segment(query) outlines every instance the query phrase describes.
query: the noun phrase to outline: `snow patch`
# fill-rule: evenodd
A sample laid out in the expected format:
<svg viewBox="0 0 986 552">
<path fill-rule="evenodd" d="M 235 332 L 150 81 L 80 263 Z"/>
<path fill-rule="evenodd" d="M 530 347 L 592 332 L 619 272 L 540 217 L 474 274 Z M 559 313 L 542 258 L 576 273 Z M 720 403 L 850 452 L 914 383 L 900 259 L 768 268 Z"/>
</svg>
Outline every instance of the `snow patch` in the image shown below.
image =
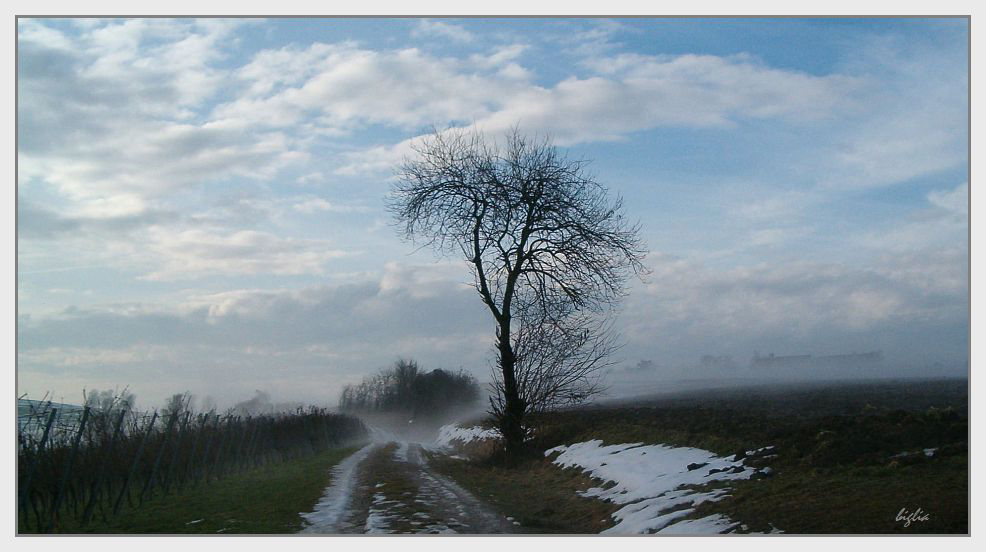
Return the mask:
<svg viewBox="0 0 986 552">
<path fill-rule="evenodd" d="M 367 516 L 364 528 L 364 533 L 371 534 L 377 534 L 390 533 L 389 525 L 390 517 L 383 514 L 383 512 L 371 509 Z"/>
<path fill-rule="evenodd" d="M 373 497 L 373 503 L 368 512 L 364 528 L 364 533 L 376 534 L 385 533 L 390 533 L 391 531 L 389 526 L 392 516 L 386 515 L 386 508 L 380 509 L 375 507 L 395 502 L 386 500 L 386 496 L 381 493 L 375 493 Z"/>
<path fill-rule="evenodd" d="M 318 533 L 339 533 L 339 525 L 347 514 L 351 495 L 356 483 L 355 472 L 357 467 L 379 444 L 371 443 L 360 449 L 332 468 L 332 482 L 326 489 L 312 512 L 301 514 L 303 519 L 309 524 L 301 532 Z"/>
<path fill-rule="evenodd" d="M 723 533 L 740 525 L 721 514 L 714 514 L 709 516 L 697 519 L 683 520 L 668 526 L 658 531 L 659 534 L 672 534 L 676 535 L 697 534 L 704 534 Z"/>
<path fill-rule="evenodd" d="M 439 434 L 436 440 L 436 445 L 440 447 L 451 447 L 453 441 L 460 441 L 464 444 L 473 441 L 491 439 L 499 439 L 500 435 L 499 431 L 492 429 L 487 429 L 477 426 L 467 428 L 463 428 L 453 424 L 443 425 L 439 430 Z"/>
<path fill-rule="evenodd" d="M 695 506 L 703 502 L 722 500 L 728 491 L 724 488 L 702 491 L 683 487 L 727 480 L 749 479 L 757 470 L 729 457 L 719 457 L 707 451 L 695 448 L 658 445 L 644 445 L 640 443 L 604 445 L 601 439 L 561 446 L 545 451 L 545 457 L 558 453 L 553 463 L 563 468 L 576 467 L 591 476 L 613 484 L 611 488 L 593 487 L 579 494 L 626 505 L 611 515 L 617 524 L 602 533 L 633 534 L 667 531 L 718 533 L 731 529 L 736 525 L 713 516 L 696 520 L 680 520 L 693 512 Z M 754 452 L 764 452 L 772 447 L 765 447 Z"/>
</svg>

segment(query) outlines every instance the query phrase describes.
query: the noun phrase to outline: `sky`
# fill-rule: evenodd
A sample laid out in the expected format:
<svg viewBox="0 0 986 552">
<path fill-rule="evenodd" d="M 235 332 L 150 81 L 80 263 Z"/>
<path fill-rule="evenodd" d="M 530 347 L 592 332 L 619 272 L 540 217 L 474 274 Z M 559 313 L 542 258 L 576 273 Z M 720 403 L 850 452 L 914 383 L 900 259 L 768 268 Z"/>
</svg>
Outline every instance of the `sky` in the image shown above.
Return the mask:
<svg viewBox="0 0 986 552">
<path fill-rule="evenodd" d="M 546 135 L 571 158 L 588 159 L 593 173 L 640 223 L 650 274 L 633 283 L 614 320 L 625 344 L 614 359 L 616 370 L 650 359 L 660 378 L 701 377 L 696 365 L 702 355 L 730 355 L 743 367 L 755 353 L 824 355 L 881 350 L 887 376 L 964 374 L 968 357 L 968 22 L 964 19 L 83 19 L 18 19 L 17 393 L 80 402 L 83 389 L 131 388 L 143 407 L 159 406 L 169 394 L 186 391 L 229 405 L 263 389 L 276 400 L 334 404 L 341 388 L 408 356 L 427 368 L 463 369 L 488 380 L 494 327 L 461 259 L 441 257 L 400 240 L 384 205 L 398 164 L 431 128 L 470 127 L 494 136 L 516 126 L 526 133 Z"/>
</svg>

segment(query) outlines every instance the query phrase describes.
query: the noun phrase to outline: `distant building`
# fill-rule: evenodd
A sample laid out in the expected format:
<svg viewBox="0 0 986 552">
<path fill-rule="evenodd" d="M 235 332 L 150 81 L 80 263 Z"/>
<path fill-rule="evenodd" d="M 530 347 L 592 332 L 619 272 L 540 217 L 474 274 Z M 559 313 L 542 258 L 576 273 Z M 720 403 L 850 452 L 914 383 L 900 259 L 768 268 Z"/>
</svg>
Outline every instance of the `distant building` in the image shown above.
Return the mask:
<svg viewBox="0 0 986 552">
<path fill-rule="evenodd" d="M 657 365 L 651 360 L 641 360 L 633 367 L 626 370 L 629 372 L 635 372 L 648 373 L 652 372 L 657 369 Z"/>
<path fill-rule="evenodd" d="M 806 369 L 811 367 L 812 355 L 776 355 L 772 352 L 765 356 L 761 356 L 758 352 L 755 353 L 750 366 L 755 369 L 775 369 L 779 368 L 788 369 Z"/>
<path fill-rule="evenodd" d="M 815 371 L 823 371 L 837 369 L 869 367 L 879 365 L 883 359 L 882 352 L 878 351 L 873 352 L 815 356 L 809 355 L 776 355 L 772 352 L 765 356 L 762 356 L 756 351 L 750 365 L 754 369 L 795 369 Z"/>
</svg>

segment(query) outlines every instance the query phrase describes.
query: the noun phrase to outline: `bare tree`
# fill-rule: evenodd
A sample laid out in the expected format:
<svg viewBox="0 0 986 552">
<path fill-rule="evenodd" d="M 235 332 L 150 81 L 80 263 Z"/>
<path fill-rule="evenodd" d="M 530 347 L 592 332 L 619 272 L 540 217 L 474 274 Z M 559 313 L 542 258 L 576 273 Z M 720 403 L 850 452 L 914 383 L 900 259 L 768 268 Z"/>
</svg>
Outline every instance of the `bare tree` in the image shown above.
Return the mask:
<svg viewBox="0 0 986 552">
<path fill-rule="evenodd" d="M 181 416 L 186 412 L 192 410 L 192 402 L 193 398 L 191 394 L 187 392 L 170 395 L 166 400 L 160 412 L 160 419 L 166 423 L 173 416 Z"/>
<path fill-rule="evenodd" d="M 624 295 L 627 278 L 644 272 L 639 227 L 625 221 L 621 198 L 609 199 L 606 189 L 587 173 L 585 161 L 571 160 L 558 152 L 548 139 L 530 139 L 515 129 L 498 145 L 476 132 L 453 130 L 435 133 L 415 148 L 416 156 L 403 162 L 388 204 L 406 238 L 432 246 L 443 254 L 461 255 L 470 264 L 476 290 L 496 321 L 496 397 L 491 404 L 509 455 L 520 450 L 526 435 L 525 420 L 532 411 L 584 399 L 593 392 L 592 375 L 610 349 L 605 338 L 580 325 L 604 314 Z"/>
<path fill-rule="evenodd" d="M 88 393 L 84 390 L 84 404 L 95 412 L 110 413 L 113 411 L 126 410 L 128 411 L 134 408 L 136 401 L 135 393 L 130 392 L 129 387 L 125 387 L 122 391 L 109 389 L 103 390 L 94 390 Z"/>
<path fill-rule="evenodd" d="M 129 413 L 135 409 L 136 401 L 135 394 L 129 391 L 129 387 L 124 387 L 122 391 L 109 389 L 101 390 L 83 391 L 84 405 L 90 409 L 90 415 L 87 427 L 94 433 L 107 433 L 121 411 Z"/>
</svg>

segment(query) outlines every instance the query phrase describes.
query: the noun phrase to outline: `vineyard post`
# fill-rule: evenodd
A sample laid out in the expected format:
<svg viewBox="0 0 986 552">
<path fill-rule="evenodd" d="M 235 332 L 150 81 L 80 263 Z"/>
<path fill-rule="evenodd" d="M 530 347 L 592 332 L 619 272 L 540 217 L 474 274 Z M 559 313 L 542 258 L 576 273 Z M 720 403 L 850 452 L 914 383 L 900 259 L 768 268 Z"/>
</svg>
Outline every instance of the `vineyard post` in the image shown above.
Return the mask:
<svg viewBox="0 0 986 552">
<path fill-rule="evenodd" d="M 271 418 L 266 436 L 265 437 L 265 448 L 267 452 L 265 455 L 265 464 L 275 463 L 278 459 L 278 455 L 277 446 L 278 444 L 276 428 L 276 419 Z"/>
<path fill-rule="evenodd" d="M 266 417 L 261 417 L 259 420 L 258 434 L 252 454 L 255 468 L 263 464 L 263 456 L 266 452 L 266 432 L 268 421 Z"/>
<path fill-rule="evenodd" d="M 121 410 L 120 415 L 117 421 L 106 453 L 100 465 L 92 486 L 87 504 L 83 514 L 82 526 L 86 526 L 90 522 L 98 496 L 100 493 L 100 488 L 105 475 L 106 468 L 114 452 L 116 442 L 119 436 L 126 413 L 126 410 Z"/>
<path fill-rule="evenodd" d="M 303 441 L 305 445 L 305 449 L 308 451 L 309 455 L 314 455 L 315 451 L 314 435 L 313 426 L 314 420 L 311 414 L 311 410 L 308 414 L 303 415 L 302 420 L 302 427 Z"/>
<path fill-rule="evenodd" d="M 226 473 L 232 473 L 236 468 L 239 458 L 240 451 L 245 437 L 245 426 L 242 421 L 241 417 L 237 416 L 235 420 L 233 437 L 234 441 L 231 441 L 229 459 L 226 463 L 227 466 Z M 240 433 L 240 437 L 237 441 L 236 436 L 236 432 Z"/>
<path fill-rule="evenodd" d="M 238 441 L 237 437 L 240 431 L 241 425 L 239 416 L 235 416 L 230 426 L 230 439 L 224 464 L 223 474 L 227 475 L 234 469 L 237 458 L 237 447 Z"/>
<path fill-rule="evenodd" d="M 235 457 L 234 468 L 237 473 L 241 473 L 243 465 L 243 455 L 246 449 L 248 442 L 248 438 L 250 431 L 249 416 L 245 419 L 241 419 L 242 433 Z"/>
<path fill-rule="evenodd" d="M 258 417 L 251 420 L 252 422 L 252 427 L 251 436 L 244 453 L 244 461 L 241 465 L 241 472 L 243 468 L 248 466 L 246 465 L 253 462 L 255 447 L 258 435 L 260 431 L 261 427 L 262 418 Z"/>
<path fill-rule="evenodd" d="M 207 475 L 206 480 L 207 484 L 210 476 L 215 475 L 218 470 L 217 480 L 222 477 L 221 461 L 223 457 L 223 452 L 228 436 L 232 419 L 232 415 L 227 415 L 225 429 L 220 430 L 221 436 L 219 446 L 218 446 L 212 470 Z M 219 427 L 220 423 L 217 418 L 217 428 Z"/>
<path fill-rule="evenodd" d="M 179 413 L 180 412 L 176 411 L 171 414 L 167 427 L 166 433 L 157 452 L 151 471 L 139 496 L 139 503 L 142 504 L 148 491 L 153 485 L 155 481 L 156 475 L 160 465 L 161 459 L 168 444 L 176 421 Z"/>
<path fill-rule="evenodd" d="M 122 504 L 123 499 L 127 492 L 129 482 L 135 475 L 148 437 L 153 428 L 159 413 L 155 412 L 143 435 L 130 468 L 124 481 L 119 495 L 114 506 L 113 515 L 117 515 Z"/>
<path fill-rule="evenodd" d="M 321 424 L 324 440 L 326 450 L 332 446 L 332 441 L 330 437 L 329 428 L 328 418 L 324 415 L 321 419 Z"/>
<path fill-rule="evenodd" d="M 244 439 L 238 456 L 237 473 L 242 473 L 246 466 L 253 440 L 256 433 L 256 424 L 251 416 L 248 416 L 244 423 Z"/>
<path fill-rule="evenodd" d="M 60 508 L 64 493 L 73 465 L 76 456 L 83 432 L 89 417 L 90 408 L 85 406 L 82 416 L 79 427 L 73 442 L 72 448 L 65 463 L 50 513 L 48 527 L 46 532 L 52 532 L 54 528 L 58 511 Z"/>
<path fill-rule="evenodd" d="M 191 412 L 185 412 L 184 420 L 180 425 L 180 427 L 168 469 L 162 483 L 163 488 L 165 495 L 169 492 L 171 480 L 174 474 L 175 473 L 182 442 L 187 430 L 188 425 Z"/>
<path fill-rule="evenodd" d="M 220 419 L 217 414 L 213 432 L 211 438 L 206 440 L 206 445 L 202 461 L 201 469 L 197 470 L 196 476 L 193 484 L 197 487 L 197 486 L 201 476 L 204 475 L 206 479 L 206 483 L 208 482 L 210 450 L 212 446 L 213 441 L 215 441 L 219 432 Z M 207 414 L 206 422 L 208 422 L 208 416 Z"/>
<path fill-rule="evenodd" d="M 194 477 L 195 458 L 199 443 L 204 435 L 205 425 L 206 419 L 203 414 L 197 415 L 199 429 L 195 433 L 191 450 L 188 456 L 187 464 L 183 475 L 176 482 L 179 492 L 191 477 Z"/>
<path fill-rule="evenodd" d="M 38 444 L 36 452 L 33 456 L 26 475 L 24 484 L 21 490 L 21 497 L 20 501 L 24 509 L 25 523 L 26 525 L 28 512 L 27 506 L 30 499 L 29 495 L 33 477 L 52 427 L 58 411 L 56 407 L 50 411 L 41 439 Z M 37 523 L 40 530 L 40 518 Z"/>
</svg>

